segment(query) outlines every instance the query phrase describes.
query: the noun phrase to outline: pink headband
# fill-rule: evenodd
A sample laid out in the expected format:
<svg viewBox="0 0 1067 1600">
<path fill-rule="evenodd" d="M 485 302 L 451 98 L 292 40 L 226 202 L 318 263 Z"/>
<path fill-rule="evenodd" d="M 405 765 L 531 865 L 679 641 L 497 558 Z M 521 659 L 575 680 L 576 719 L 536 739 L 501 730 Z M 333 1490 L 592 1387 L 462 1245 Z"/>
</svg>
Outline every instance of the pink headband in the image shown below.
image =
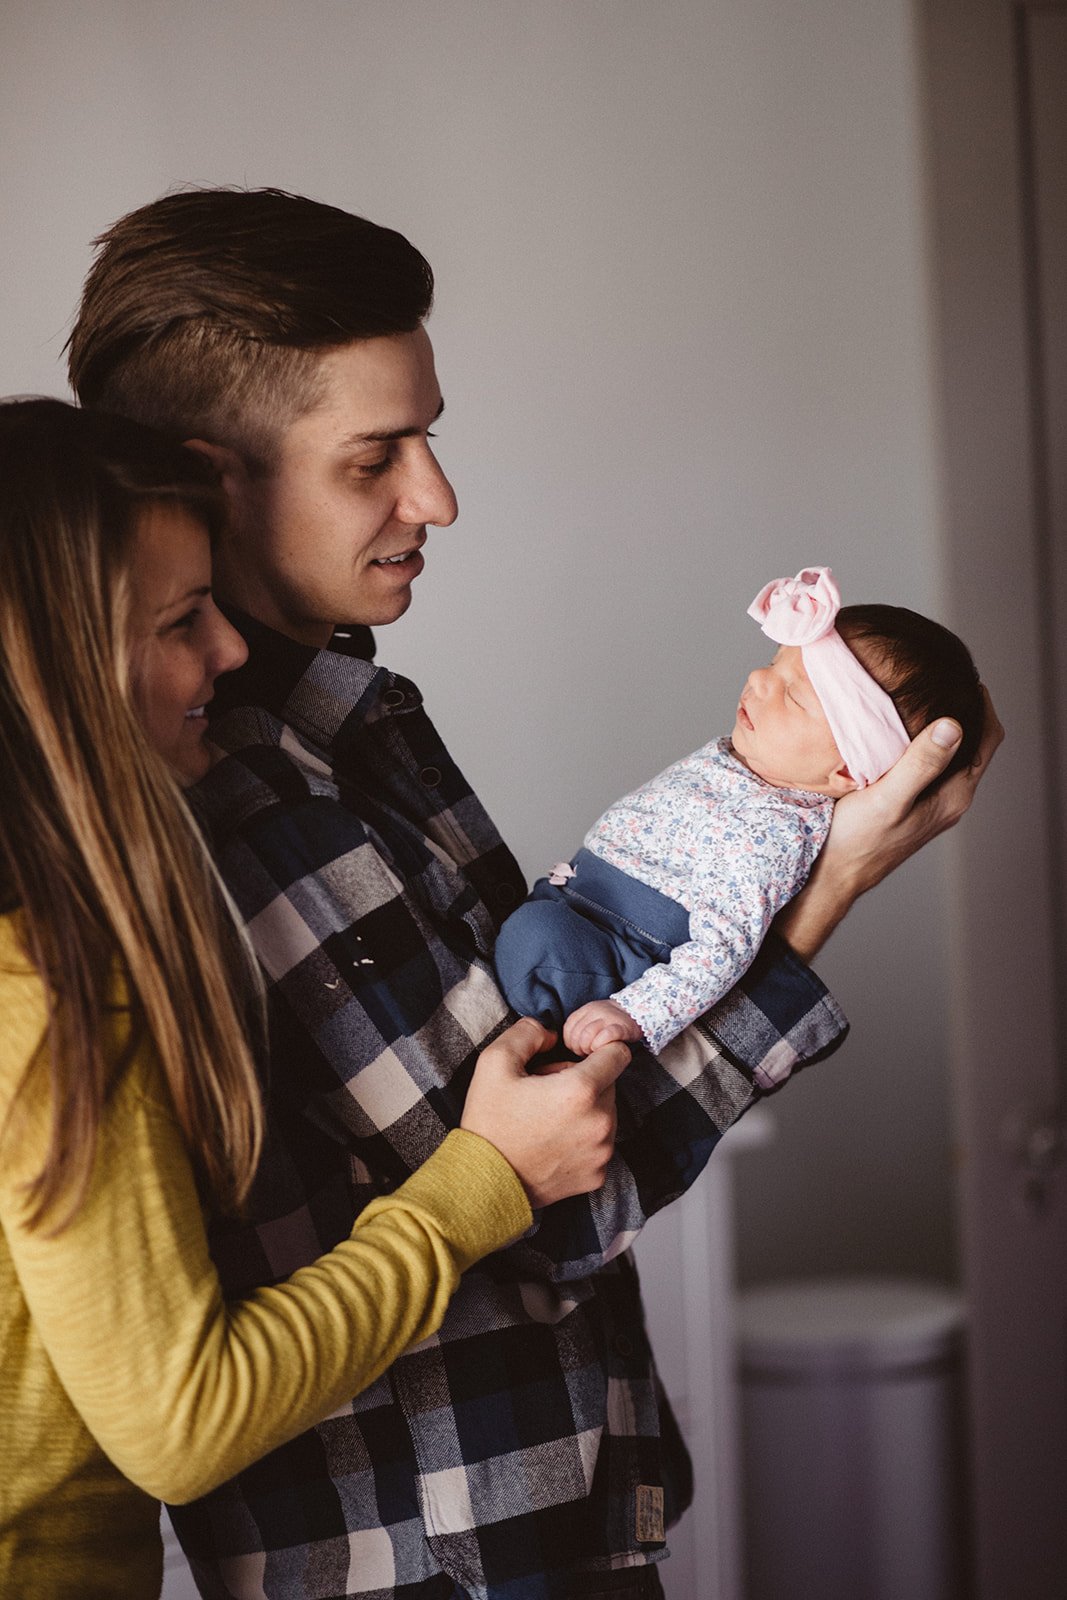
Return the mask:
<svg viewBox="0 0 1067 1600">
<path fill-rule="evenodd" d="M 893 765 L 911 741 L 890 696 L 870 676 L 833 626 L 841 603 L 837 585 L 828 566 L 802 569 L 795 578 L 775 580 L 763 587 L 747 611 L 761 625 L 763 632 L 777 644 L 800 647 L 807 674 L 822 706 L 836 744 L 849 772 L 861 788 L 874 781 Z"/>
</svg>

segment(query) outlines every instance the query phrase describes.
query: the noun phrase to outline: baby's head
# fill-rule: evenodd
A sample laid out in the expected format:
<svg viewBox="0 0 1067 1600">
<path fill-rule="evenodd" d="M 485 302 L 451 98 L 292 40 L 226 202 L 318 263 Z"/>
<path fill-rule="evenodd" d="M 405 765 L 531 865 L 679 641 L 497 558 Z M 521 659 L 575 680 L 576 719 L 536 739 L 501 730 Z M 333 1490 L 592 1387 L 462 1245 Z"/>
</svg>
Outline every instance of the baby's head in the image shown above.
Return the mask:
<svg viewBox="0 0 1067 1600">
<path fill-rule="evenodd" d="M 776 786 L 804 789 L 836 798 L 875 779 L 895 761 L 911 737 L 940 716 L 953 717 L 964 730 L 960 747 L 937 783 L 971 763 L 980 740 L 985 708 L 978 675 L 968 650 L 950 630 L 908 609 L 884 605 L 839 606 L 839 596 L 829 568 L 812 568 L 763 589 L 749 611 L 780 646 L 772 664 L 749 675 L 731 738 L 736 754 L 758 775 Z"/>
<path fill-rule="evenodd" d="M 939 717 L 952 717 L 963 729 L 962 743 L 936 784 L 972 763 L 980 742 L 986 712 L 979 674 L 964 642 L 946 627 L 906 608 L 876 604 L 843 607 L 836 620 L 837 631 L 869 674 L 890 697 L 911 739 L 925 727 Z"/>
</svg>

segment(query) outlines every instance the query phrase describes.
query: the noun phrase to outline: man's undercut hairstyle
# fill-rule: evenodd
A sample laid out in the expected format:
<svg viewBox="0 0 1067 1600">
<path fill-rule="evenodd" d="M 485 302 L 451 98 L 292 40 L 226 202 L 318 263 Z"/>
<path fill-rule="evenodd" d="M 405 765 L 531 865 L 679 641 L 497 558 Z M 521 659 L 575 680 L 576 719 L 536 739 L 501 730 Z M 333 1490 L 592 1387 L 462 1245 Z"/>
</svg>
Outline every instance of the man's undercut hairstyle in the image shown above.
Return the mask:
<svg viewBox="0 0 1067 1600">
<path fill-rule="evenodd" d="M 269 466 L 280 432 L 321 399 L 320 356 L 356 340 L 412 332 L 423 322 L 433 301 L 433 275 L 426 260 L 401 234 L 328 205 L 276 189 L 205 188 L 171 193 L 124 216 L 95 241 L 97 250 L 67 347 L 70 383 L 84 407 L 98 407 L 151 424 L 176 439 L 200 438 L 236 449 L 253 469 Z"/>
<path fill-rule="evenodd" d="M 836 629 L 864 667 L 892 699 L 908 733 L 913 737 L 939 717 L 955 718 L 963 730 L 963 739 L 950 764 L 928 789 L 933 790 L 954 773 L 971 765 L 978 748 L 984 724 L 985 708 L 979 675 L 966 645 L 946 627 L 906 608 L 874 604 L 843 607 L 836 618 Z"/>
</svg>

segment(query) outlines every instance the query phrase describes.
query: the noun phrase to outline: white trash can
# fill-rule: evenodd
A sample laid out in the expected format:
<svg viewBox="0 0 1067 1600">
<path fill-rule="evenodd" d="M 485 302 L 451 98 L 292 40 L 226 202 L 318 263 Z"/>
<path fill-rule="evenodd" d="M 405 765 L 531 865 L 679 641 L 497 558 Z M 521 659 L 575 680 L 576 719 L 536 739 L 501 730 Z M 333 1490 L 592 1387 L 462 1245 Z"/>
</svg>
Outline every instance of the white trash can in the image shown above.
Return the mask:
<svg viewBox="0 0 1067 1600">
<path fill-rule="evenodd" d="M 962 1388 L 963 1303 L 960 1294 L 939 1285 L 890 1278 L 781 1283 L 747 1290 L 738 1296 L 737 1335 L 740 1380 L 747 1578 L 746 1600 L 964 1600 L 967 1593 Z"/>
</svg>

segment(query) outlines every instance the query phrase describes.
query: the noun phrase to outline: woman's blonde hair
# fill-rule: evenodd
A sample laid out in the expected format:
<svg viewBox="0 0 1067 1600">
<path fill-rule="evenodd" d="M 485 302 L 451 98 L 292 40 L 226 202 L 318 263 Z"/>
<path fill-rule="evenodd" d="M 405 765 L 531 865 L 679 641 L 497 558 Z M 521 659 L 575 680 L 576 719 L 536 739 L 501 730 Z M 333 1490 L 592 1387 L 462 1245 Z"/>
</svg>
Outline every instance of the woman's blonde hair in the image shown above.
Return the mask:
<svg viewBox="0 0 1067 1600">
<path fill-rule="evenodd" d="M 182 508 L 216 534 L 224 507 L 206 461 L 132 422 L 43 399 L 0 403 L 0 909 L 14 914 L 26 953 L 46 982 L 49 999 L 48 1041 L 28 1070 L 50 1072 L 52 1130 L 46 1160 L 29 1189 L 29 1222 L 63 1227 L 83 1203 L 91 1180 L 102 1110 L 145 1034 L 155 1047 L 200 1182 L 225 1209 L 239 1205 L 251 1183 L 261 1141 L 261 1095 L 247 1037 L 257 1022 L 260 993 L 251 958 L 192 817 L 173 778 L 142 732 L 131 703 L 128 575 L 139 519 L 159 504 Z M 115 1010 L 129 1012 L 128 1045 L 115 1057 Z"/>
</svg>

